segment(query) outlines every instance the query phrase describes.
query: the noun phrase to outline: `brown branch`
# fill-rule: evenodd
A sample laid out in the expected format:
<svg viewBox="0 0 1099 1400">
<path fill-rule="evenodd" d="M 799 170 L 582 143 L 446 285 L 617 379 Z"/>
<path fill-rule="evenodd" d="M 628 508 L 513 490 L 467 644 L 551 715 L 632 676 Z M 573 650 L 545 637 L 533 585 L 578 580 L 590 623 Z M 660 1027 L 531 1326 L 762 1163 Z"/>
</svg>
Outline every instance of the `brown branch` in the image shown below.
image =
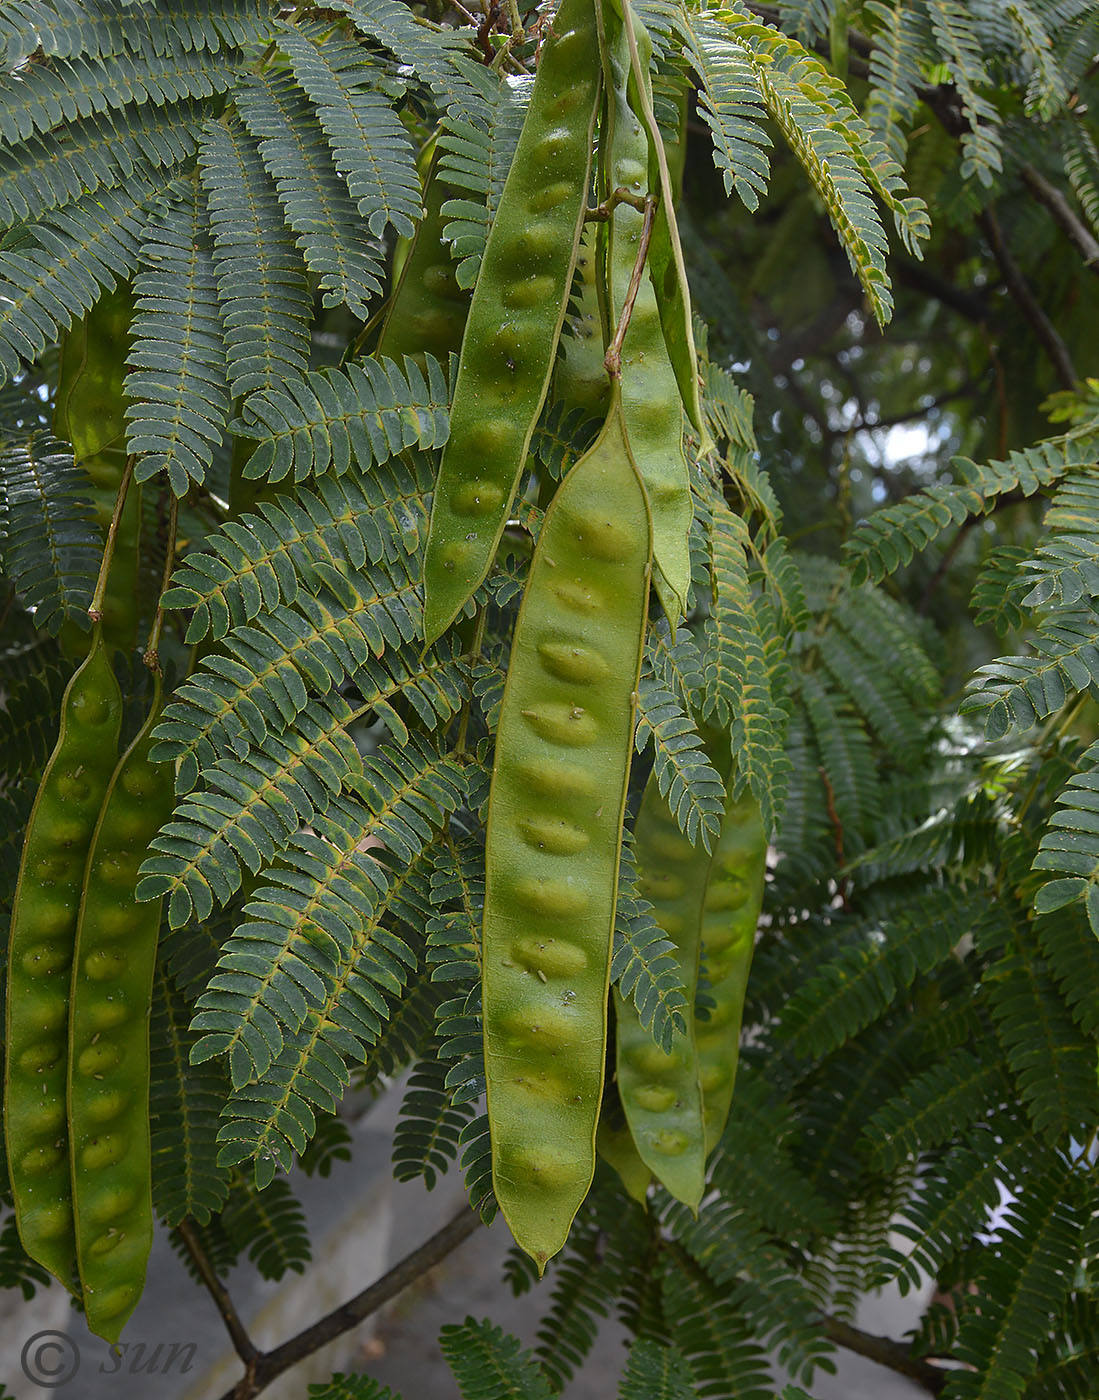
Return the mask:
<svg viewBox="0 0 1099 1400">
<path fill-rule="evenodd" d="M 1012 254 L 1004 241 L 994 209 L 988 207 L 979 213 L 977 221 L 985 236 L 1008 290 L 1030 324 L 1053 366 L 1064 389 L 1073 390 L 1079 378 L 1065 343 L 1031 290 Z"/>
<path fill-rule="evenodd" d="M 1064 194 L 1034 167 L 1028 163 L 1019 167 L 1023 181 L 1039 201 L 1048 209 L 1055 221 L 1081 255 L 1088 270 L 1099 276 L 1099 242 L 1075 212 Z"/>
<path fill-rule="evenodd" d="M 904 258 L 894 258 L 891 263 L 891 269 L 896 279 L 924 295 L 934 298 L 966 319 L 975 323 L 983 323 L 987 314 L 987 307 L 983 293 L 968 291 L 937 275 L 925 264 Z"/>
<path fill-rule="evenodd" d="M 235 1349 L 247 1367 L 251 1366 L 260 1353 L 250 1338 L 223 1283 L 218 1277 L 190 1221 L 184 1220 L 176 1228 L 176 1233 L 187 1251 L 200 1277 L 217 1307 Z"/>
<path fill-rule="evenodd" d="M 836 1318 L 825 1316 L 822 1323 L 826 1335 L 839 1345 L 914 1381 L 933 1395 L 940 1395 L 944 1390 L 949 1373 L 912 1354 L 908 1346 L 891 1338 L 868 1333 Z"/>
<path fill-rule="evenodd" d="M 252 1400 L 290 1368 L 355 1327 L 437 1264 L 481 1225 L 481 1217 L 467 1207 L 420 1246 L 400 1261 L 381 1278 L 271 1352 L 254 1354 L 240 1381 L 222 1396 L 220 1400 Z"/>
</svg>

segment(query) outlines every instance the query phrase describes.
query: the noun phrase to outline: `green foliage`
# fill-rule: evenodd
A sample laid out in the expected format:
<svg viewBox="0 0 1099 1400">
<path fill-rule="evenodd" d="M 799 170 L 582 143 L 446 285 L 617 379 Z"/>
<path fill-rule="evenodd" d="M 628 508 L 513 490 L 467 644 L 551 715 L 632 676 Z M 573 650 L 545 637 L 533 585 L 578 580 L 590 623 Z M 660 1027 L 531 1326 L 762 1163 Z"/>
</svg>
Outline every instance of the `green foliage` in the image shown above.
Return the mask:
<svg viewBox="0 0 1099 1400">
<path fill-rule="evenodd" d="M 541 1369 L 529 1352 L 523 1349 L 518 1339 L 507 1334 L 487 1320 L 479 1323 L 469 1316 L 462 1325 L 445 1325 L 440 1336 L 440 1345 L 455 1375 L 463 1400 L 550 1400 L 551 1393 Z"/>
<path fill-rule="evenodd" d="M 728 792 L 752 791 L 773 834 L 731 1114 L 696 1218 L 654 1186 L 641 1207 L 603 1166 L 544 1285 L 515 1257 L 509 1275 L 542 1315 L 533 1353 L 486 1321 L 446 1328 L 442 1343 L 464 1397 L 545 1400 L 583 1368 L 600 1322 L 615 1312 L 631 1336 L 620 1393 L 632 1400 L 806 1400 L 862 1293 L 892 1280 L 908 1293 L 933 1276 L 959 1307 L 931 1309 L 905 1347 L 950 1361 L 947 1397 L 1090 1398 L 1099 1362 L 1091 1156 L 1099 1121 L 1099 788 L 1094 697 L 1099 679 L 1099 390 L 1094 379 L 1095 276 L 1085 250 L 1099 223 L 1094 6 L 1063 0 L 967 7 L 949 0 L 698 6 L 645 0 L 657 113 L 671 145 L 682 87 L 712 140 L 714 176 L 692 130 L 680 213 L 696 309 L 713 322 L 698 370 L 710 442 L 686 439 L 694 504 L 689 609 L 672 623 L 653 605 L 647 628 L 610 974 L 658 1045 L 716 1008 L 705 987 L 689 1008 L 672 940 L 639 892 L 630 832 L 650 764 L 686 838 L 711 848 Z M 433 1186 L 456 1163 L 475 1211 L 494 1215 L 480 995 L 485 810 L 502 686 L 529 559 L 550 499 L 599 426 L 557 386 L 539 420 L 493 571 L 451 632 L 423 646 L 421 558 L 439 457 L 449 431 L 453 367 L 420 352 L 396 362 L 371 353 L 422 215 L 421 176 L 445 185 L 442 283 L 473 287 L 526 111 L 547 13 L 487 9 L 477 30 L 456 13 L 388 0 L 273 7 L 264 0 L 10 0 L 0 15 L 0 438 L 0 817 L 0 907 L 11 908 L 24 829 L 82 629 L 111 502 L 55 435 L 59 339 L 121 281 L 135 285 L 125 447 L 146 490 L 138 560 L 144 633 L 179 515 L 159 649 L 166 694 L 155 757 L 176 767 L 177 807 L 144 856 L 139 895 L 167 898 L 150 1022 L 153 1200 L 165 1227 L 184 1226 L 221 1279 L 242 1262 L 272 1280 L 307 1267 L 310 1247 L 288 1173 L 329 1174 L 355 1147 L 338 1111 L 349 1088 L 373 1093 L 409 1070 L 392 1153 L 396 1176 Z M 0 1282 L 30 1297 L 43 1281 L 7 1215 L 0 1230 Z M 333 1376 L 317 1400 L 395 1399 L 368 1377 Z M 132 711 L 148 704 L 136 654 L 115 660 Z M 1066 351 L 1055 373 L 1036 304 Z"/>
<path fill-rule="evenodd" d="M 86 614 L 99 565 L 100 542 L 89 508 L 87 482 L 73 462 L 71 449 L 44 433 L 32 433 L 23 441 L 6 443 L 0 450 L 0 471 L 3 477 L 3 536 L 0 547 L 3 571 L 27 608 L 34 610 L 37 626 L 54 636 L 68 619 L 87 625 Z"/>
<path fill-rule="evenodd" d="M 328 1382 L 311 1384 L 308 1391 L 309 1400 L 401 1400 L 388 1387 L 384 1387 L 370 1377 L 362 1375 L 346 1375 L 342 1373 L 335 1373 Z"/>
<path fill-rule="evenodd" d="M 198 191 L 194 182 L 171 190 L 172 201 L 162 216 L 148 223 L 140 255 L 142 269 L 133 281 L 137 313 L 132 324 L 133 343 L 128 359 L 130 370 L 124 389 L 130 402 L 127 411 L 127 445 L 136 458 L 134 477 L 142 482 L 164 471 L 177 497 L 185 494 L 191 482 L 203 482 L 230 413 L 225 359 L 212 256 L 204 244 Z"/>
</svg>

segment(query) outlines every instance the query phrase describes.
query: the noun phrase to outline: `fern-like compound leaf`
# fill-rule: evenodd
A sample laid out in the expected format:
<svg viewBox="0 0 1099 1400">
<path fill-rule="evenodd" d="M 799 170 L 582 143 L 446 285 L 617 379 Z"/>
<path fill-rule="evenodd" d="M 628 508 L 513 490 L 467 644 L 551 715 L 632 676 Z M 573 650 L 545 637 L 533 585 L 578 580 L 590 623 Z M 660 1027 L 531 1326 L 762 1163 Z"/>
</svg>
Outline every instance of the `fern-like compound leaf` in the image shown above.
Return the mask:
<svg viewBox="0 0 1099 1400">
<path fill-rule="evenodd" d="M 355 461 L 363 471 L 410 447 L 430 448 L 443 445 L 449 433 L 449 393 L 442 367 L 429 355 L 425 355 L 426 374 L 407 356 L 402 370 L 392 360 L 366 360 L 340 370 L 330 369 L 283 382 L 279 388 L 253 394 L 246 403 L 243 420 L 232 424 L 233 431 L 259 441 L 247 464 L 244 475 L 278 481 L 292 471 L 295 482 L 331 471 L 340 476 Z"/>
<path fill-rule="evenodd" d="M 88 479 L 75 465 L 69 447 L 42 432 L 33 432 L 23 440 L 0 446 L 0 477 L 5 518 L 5 536 L 0 546 L 4 573 L 29 610 L 34 610 L 35 625 L 54 636 L 67 620 L 88 627 L 87 614 L 101 555 L 101 542 L 88 497 Z"/>
<path fill-rule="evenodd" d="M 141 251 L 142 268 L 134 282 L 136 312 L 132 326 L 133 341 L 127 360 L 129 371 L 125 383 L 128 450 L 136 457 L 134 479 L 140 483 L 163 471 L 177 497 L 185 494 L 193 481 L 201 484 L 224 434 L 230 408 L 221 322 L 213 261 L 204 236 L 205 211 L 195 179 L 178 187 L 170 207 L 149 223 Z"/>
<path fill-rule="evenodd" d="M 443 203 L 441 212 L 447 221 L 442 233 L 457 264 L 455 274 L 459 287 L 468 288 L 474 286 L 491 225 L 496 213 L 529 102 L 531 80 L 504 78 L 479 63 L 456 57 L 454 66 L 469 81 L 470 91 L 451 104 L 444 119 L 438 143 L 440 152 L 438 175 L 462 194 Z"/>
<path fill-rule="evenodd" d="M 224 335 L 227 377 L 233 398 L 258 389 L 273 389 L 307 371 L 310 347 L 309 328 L 312 306 L 303 258 L 286 227 L 274 187 L 251 138 L 237 118 L 231 117 L 204 126 L 199 157 L 214 244 L 214 267 Z"/>
<path fill-rule="evenodd" d="M 382 71 L 368 61 L 360 45 L 330 36 L 323 42 L 307 30 L 287 25 L 280 30 L 278 40 L 303 91 L 309 96 L 329 143 L 334 163 L 344 178 L 359 213 L 372 235 L 381 236 L 390 224 L 400 236 L 411 237 L 422 214 L 421 188 L 411 141 L 391 102 L 392 93 L 381 87 Z"/>
<path fill-rule="evenodd" d="M 454 1374 L 463 1400 L 552 1400 L 552 1394 L 543 1371 L 534 1357 L 522 1347 L 518 1339 L 493 1326 L 488 1320 L 478 1322 L 469 1316 L 463 1324 L 446 1324 L 440 1332 L 440 1346 Z"/>
<path fill-rule="evenodd" d="M 371 300 L 380 291 L 383 273 L 381 247 L 370 235 L 335 164 L 326 136 L 313 110 L 290 73 L 267 72 L 253 76 L 235 90 L 236 109 L 258 143 L 259 153 L 274 181 L 287 221 L 294 231 L 308 267 L 319 277 L 325 306 L 346 304 L 354 315 L 367 320 Z"/>
<path fill-rule="evenodd" d="M 229 1194 L 230 1172 L 218 1164 L 216 1139 L 220 1113 L 228 1093 L 228 1082 L 219 1064 L 194 1065 L 188 1057 L 196 1036 L 189 1030 L 191 1009 L 161 967 L 155 978 L 151 1022 L 151 1088 L 153 1195 L 158 1216 L 170 1226 L 190 1218 L 203 1225 L 222 1209 Z"/>
</svg>

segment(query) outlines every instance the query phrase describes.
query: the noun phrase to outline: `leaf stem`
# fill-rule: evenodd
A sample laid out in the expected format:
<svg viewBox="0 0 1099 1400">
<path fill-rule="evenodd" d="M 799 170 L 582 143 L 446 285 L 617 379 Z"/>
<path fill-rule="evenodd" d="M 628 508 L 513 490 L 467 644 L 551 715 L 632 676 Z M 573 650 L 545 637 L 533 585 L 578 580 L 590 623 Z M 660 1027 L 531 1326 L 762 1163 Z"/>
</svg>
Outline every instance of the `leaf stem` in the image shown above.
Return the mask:
<svg viewBox="0 0 1099 1400">
<path fill-rule="evenodd" d="M 161 587 L 156 612 L 143 658 L 144 664 L 152 671 L 159 675 L 161 671 L 158 650 L 163 627 L 164 611 L 161 599 L 168 587 L 174 566 L 178 519 L 178 499 L 173 492 L 170 504 L 165 561 Z"/>
<path fill-rule="evenodd" d="M 646 263 L 655 219 L 656 199 L 650 194 L 645 200 L 644 218 L 640 235 L 637 255 L 619 320 L 614 336 L 604 358 L 604 366 L 613 380 L 621 379 L 621 350 L 631 319 Z"/>
<path fill-rule="evenodd" d="M 126 461 L 107 534 L 95 590 L 87 613 L 94 623 L 101 623 L 103 615 L 102 611 L 107 582 L 119 526 L 133 472 L 135 459 L 131 454 Z"/>
</svg>

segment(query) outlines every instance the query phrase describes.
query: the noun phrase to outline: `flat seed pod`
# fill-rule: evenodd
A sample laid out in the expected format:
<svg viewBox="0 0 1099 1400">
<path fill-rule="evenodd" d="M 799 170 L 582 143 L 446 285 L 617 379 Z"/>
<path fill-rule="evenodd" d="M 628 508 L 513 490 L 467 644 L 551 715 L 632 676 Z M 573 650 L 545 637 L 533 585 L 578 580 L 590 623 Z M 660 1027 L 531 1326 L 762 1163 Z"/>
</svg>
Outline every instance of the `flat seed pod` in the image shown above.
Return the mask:
<svg viewBox="0 0 1099 1400">
<path fill-rule="evenodd" d="M 515 633 L 498 729 L 488 822 L 483 950 L 485 1060 L 495 1193 L 516 1240 L 543 1267 L 565 1242 L 571 1222 L 591 1183 L 606 1050 L 607 1002 L 620 844 L 648 590 L 651 540 L 647 502 L 625 436 L 617 394 L 598 441 L 567 475 L 545 517 Z"/>
<path fill-rule="evenodd" d="M 17 1223 L 25 1251 L 71 1289 L 75 1247 L 67 1139 L 66 1090 L 70 973 L 87 854 L 116 758 L 122 703 L 101 628 L 96 628 L 88 656 L 71 679 L 63 697 L 60 735 L 42 778 L 27 828 L 13 910 L 8 956 L 4 1122 L 7 1156 Z"/>
<path fill-rule="evenodd" d="M 159 682 L 151 712 L 111 777 L 89 852 L 72 966 L 67 1091 L 71 1172 L 77 1258 L 88 1327 L 113 1343 L 141 1297 L 153 1232 L 149 1108 L 149 1014 L 162 899 L 137 904 L 134 895 L 137 871 L 160 825 L 171 816 L 174 800 L 174 766 L 149 761 L 153 730 L 161 716 Z"/>
<path fill-rule="evenodd" d="M 449 436 L 436 485 L 425 560 L 425 638 L 429 643 L 442 633 L 487 574 L 508 517 L 533 429 L 547 390 L 571 284 L 588 197 L 593 131 L 601 87 L 594 0 L 564 0 L 544 43 L 527 115 L 487 243 L 468 316 L 455 388 Z"/>
</svg>

